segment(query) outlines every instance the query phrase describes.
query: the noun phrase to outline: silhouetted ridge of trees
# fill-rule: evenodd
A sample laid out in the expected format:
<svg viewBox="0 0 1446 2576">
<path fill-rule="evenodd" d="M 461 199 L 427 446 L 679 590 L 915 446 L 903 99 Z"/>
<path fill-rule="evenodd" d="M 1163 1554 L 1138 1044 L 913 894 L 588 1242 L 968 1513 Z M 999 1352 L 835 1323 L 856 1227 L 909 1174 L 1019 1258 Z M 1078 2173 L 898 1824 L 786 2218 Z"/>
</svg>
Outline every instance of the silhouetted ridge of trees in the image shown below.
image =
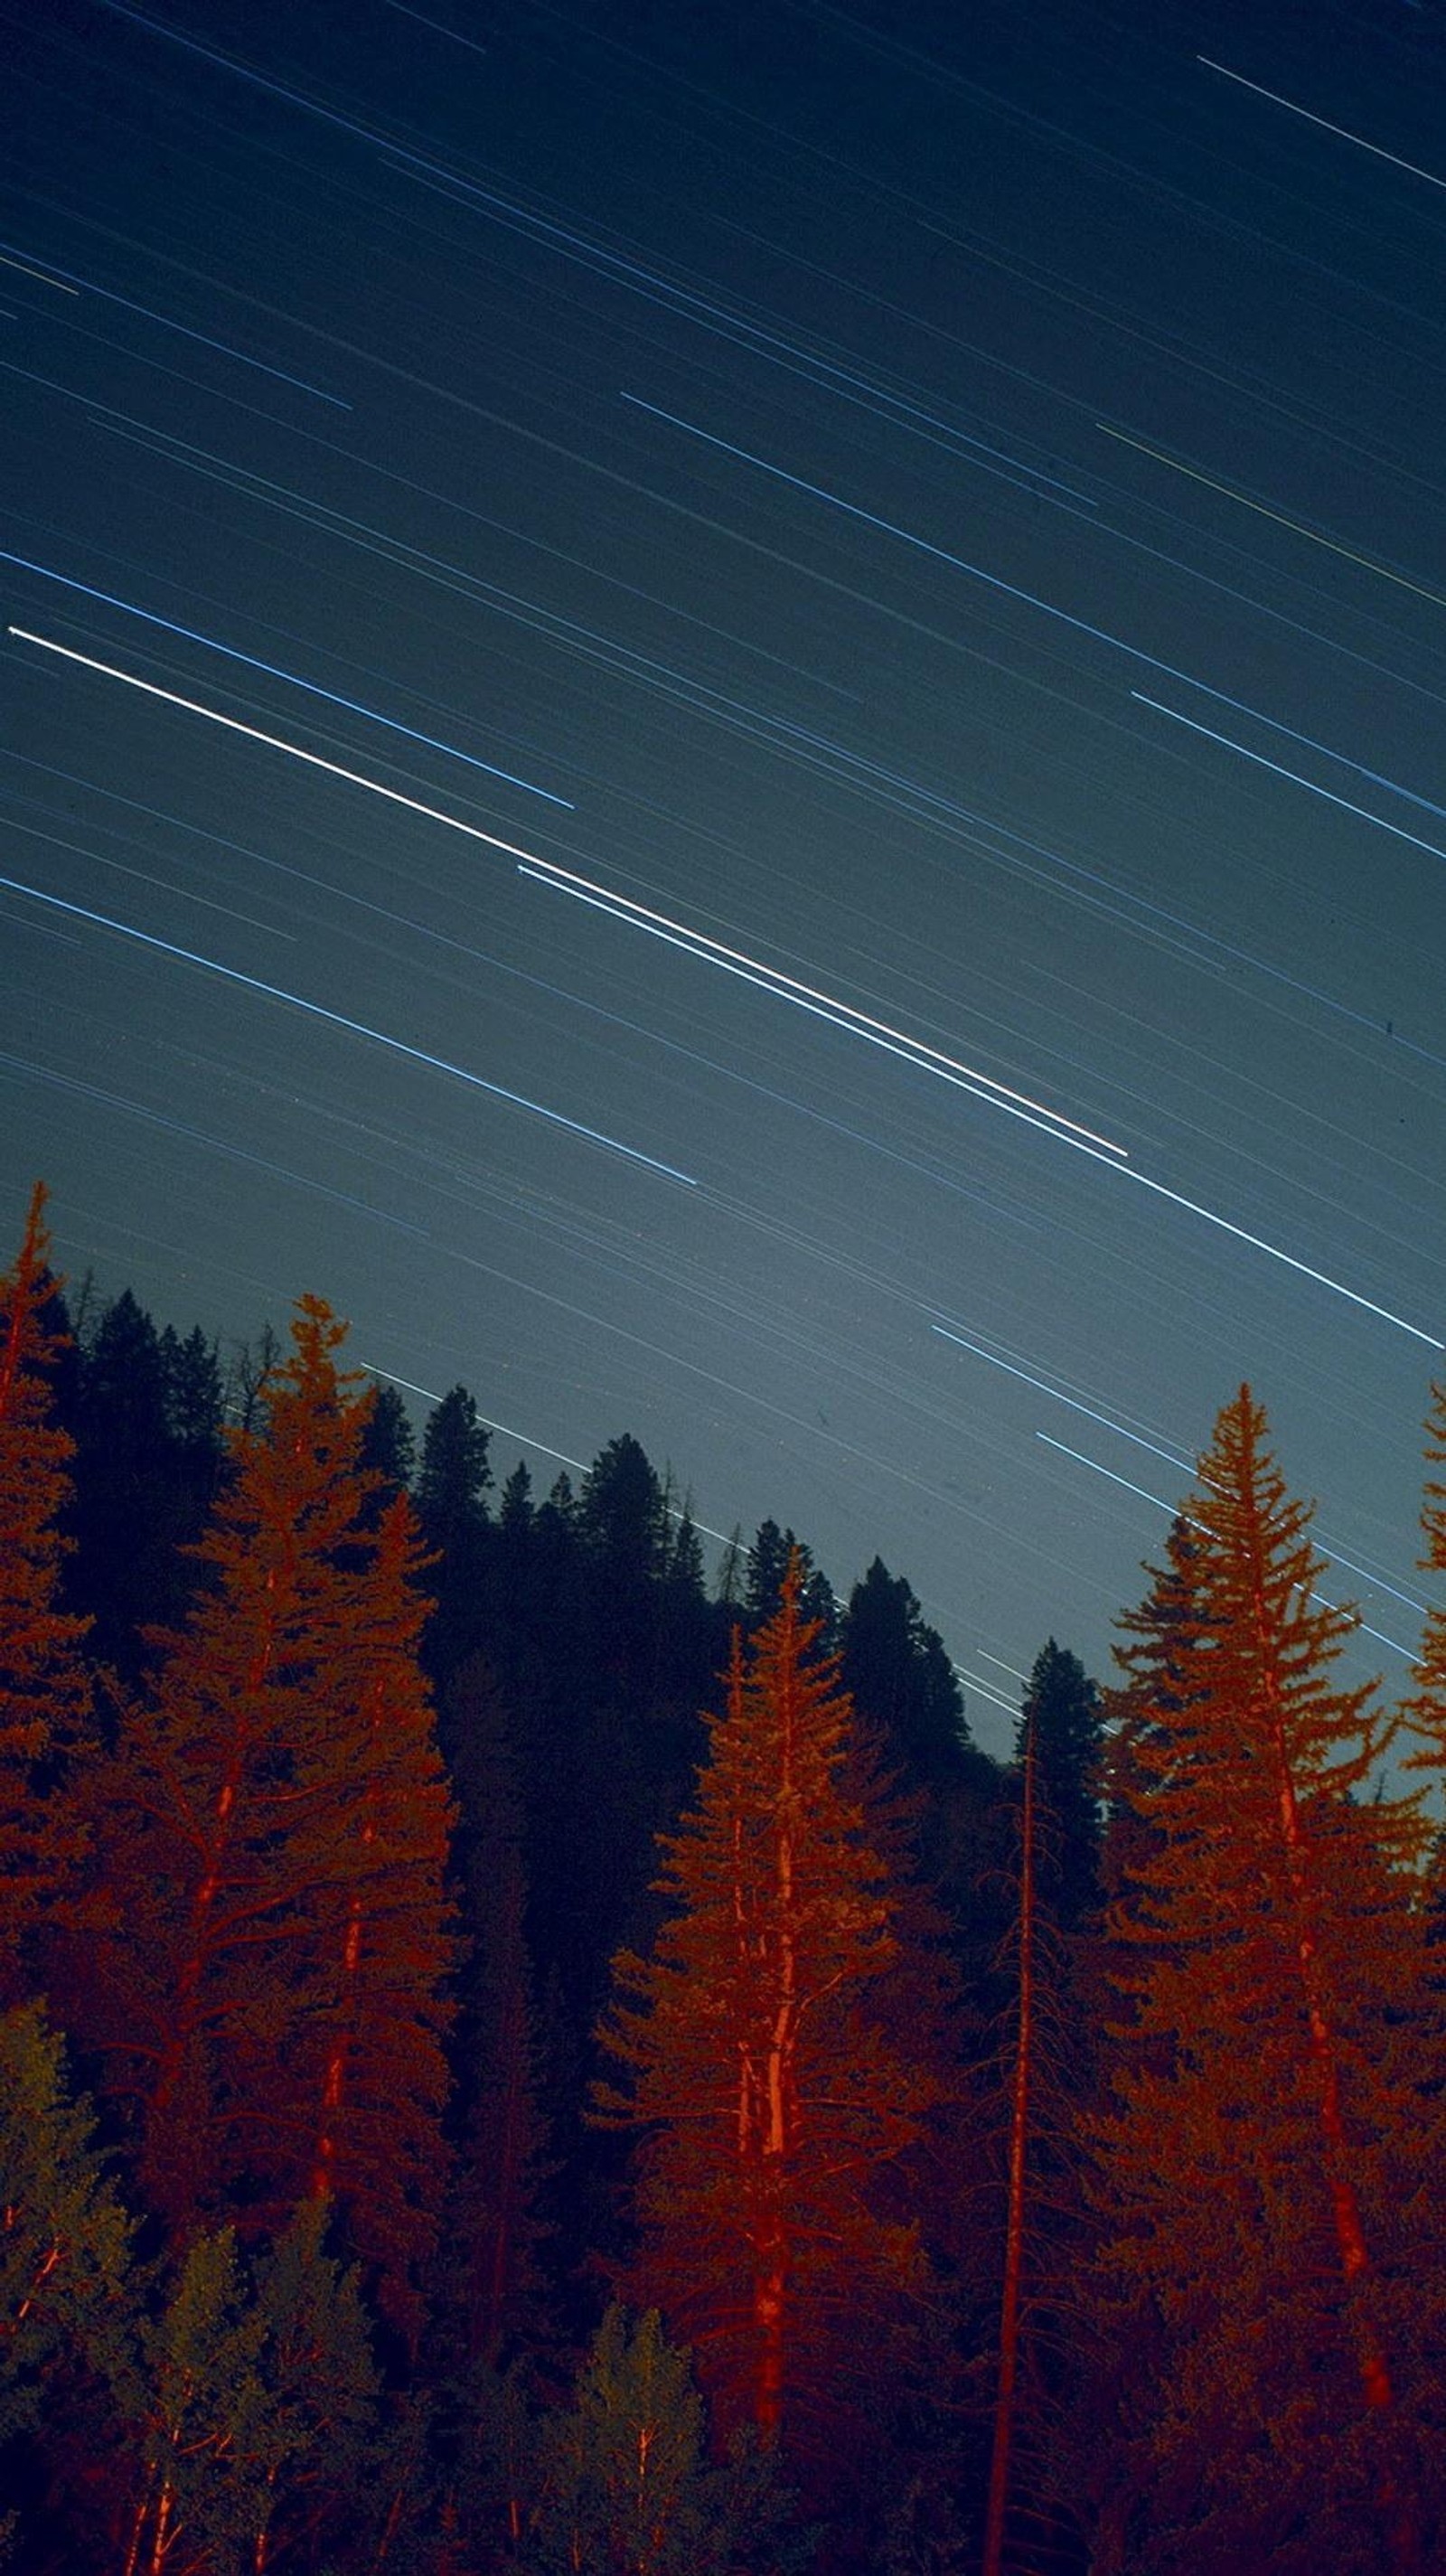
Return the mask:
<svg viewBox="0 0 1446 2576">
<path fill-rule="evenodd" d="M 233 1352 L 55 1281 L 38 1190 L 0 1306 L 0 2564 L 144 2574 L 776 2576 L 973 2576 L 1363 2576 L 1431 2569 L 1446 2554 L 1446 2001 L 1441 1815 L 1446 1741 L 1446 1387 L 1433 1392 L 1423 1528 L 1435 1595 L 1403 1705 L 1339 1678 L 1355 1617 L 1322 1598 L 1308 1508 L 1290 1495 L 1249 1388 L 1228 1402 L 1101 1689 L 1051 1636 L 1034 1660 L 1008 1765 L 972 1743 L 956 1675 L 909 1585 L 877 1556 L 845 1595 L 777 1521 L 731 1543 L 711 1593 L 690 1501 L 626 1433 L 545 1493 L 498 1460 L 476 1396 L 453 1386 L 416 1440 L 396 1392 L 347 1372 L 344 1328 L 318 1298 Z"/>
</svg>

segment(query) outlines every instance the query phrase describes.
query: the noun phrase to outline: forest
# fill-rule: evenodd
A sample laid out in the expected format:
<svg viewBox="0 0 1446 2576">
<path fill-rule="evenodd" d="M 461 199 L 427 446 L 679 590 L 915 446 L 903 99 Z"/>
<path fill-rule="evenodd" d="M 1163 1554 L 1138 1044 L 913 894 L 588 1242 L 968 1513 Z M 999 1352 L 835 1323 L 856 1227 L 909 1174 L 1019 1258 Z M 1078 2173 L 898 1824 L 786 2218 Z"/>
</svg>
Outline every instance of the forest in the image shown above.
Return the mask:
<svg viewBox="0 0 1446 2576">
<path fill-rule="evenodd" d="M 1446 2038 L 1440 1821 L 1446 1716 L 1446 1386 L 1427 1420 L 1422 1552 L 1439 1585 L 1403 1699 L 1339 1677 L 1352 1630 L 1249 1386 L 1230 1392 L 1102 1683 L 1052 1637 L 1040 1643 L 1006 1764 L 974 1745 L 950 1659 L 907 1582 L 877 1557 L 843 1598 L 796 1534 L 766 1520 L 709 1581 L 689 1502 L 626 1432 L 544 1495 L 496 1459 L 475 1396 L 456 1385 L 415 1435 L 398 1395 L 350 1368 L 343 1323 L 303 1295 L 287 1332 L 228 1350 L 55 1277 L 41 1188 L 0 1296 L 0 2559 L 9 2569 L 145 2576 L 810 2576 L 1363 2576 L 1446 2564 Z"/>
</svg>

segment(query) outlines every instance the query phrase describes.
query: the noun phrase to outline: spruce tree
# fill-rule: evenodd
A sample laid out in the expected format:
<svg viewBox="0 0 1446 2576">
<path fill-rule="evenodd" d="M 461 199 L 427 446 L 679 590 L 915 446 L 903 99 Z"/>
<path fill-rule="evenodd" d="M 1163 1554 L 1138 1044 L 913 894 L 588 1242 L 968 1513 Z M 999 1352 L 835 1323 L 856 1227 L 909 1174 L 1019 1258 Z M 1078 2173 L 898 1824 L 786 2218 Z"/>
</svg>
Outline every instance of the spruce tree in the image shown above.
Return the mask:
<svg viewBox="0 0 1446 2576">
<path fill-rule="evenodd" d="M 421 1551 L 405 1495 L 374 1511 L 375 1480 L 358 1465 L 370 1401 L 335 1366 L 343 1329 L 319 1300 L 301 1301 L 290 1360 L 267 1387 L 262 1427 L 235 1435 L 231 1477 L 197 1555 L 209 1578 L 184 1631 L 162 1640 L 153 1687 L 128 1707 L 113 1757 L 99 1769 L 91 1802 L 103 1920 L 96 1936 L 67 1945 L 64 1973 L 83 2035 L 102 2052 L 108 2090 L 133 2109 L 144 2189 L 175 2229 L 234 2216 L 243 2228 L 276 2227 L 306 2197 L 331 2197 L 344 2212 L 352 2246 L 379 2275 L 391 2311 L 409 2327 L 417 2315 L 412 2275 L 433 2231 L 442 2161 L 444 1982 L 453 1957 L 445 1879 L 451 1811 L 416 1653 L 427 1606 L 419 1589 Z"/>
<path fill-rule="evenodd" d="M 601 2034 L 622 2079 L 599 2090 L 600 2117 L 638 2132 L 636 2199 L 641 2241 L 624 2286 L 691 2343 L 724 2432 L 751 2420 L 766 2444 L 818 2465 L 871 2382 L 875 2399 L 901 2302 L 921 2290 L 926 2270 L 906 2194 L 889 2191 L 945 2091 L 938 2029 L 918 2022 L 901 2050 L 890 2013 L 891 1991 L 908 1979 L 899 1925 L 906 1911 L 857 1786 L 851 1708 L 832 1658 L 816 1658 L 817 1628 L 799 1617 L 800 1566 L 795 1558 L 778 1608 L 744 1654 L 737 1636 L 723 1710 L 707 1719 L 708 1749 L 692 1810 L 660 1845 L 669 1915 L 647 1959 L 625 1954 L 615 1963 L 616 2001 Z"/>
<path fill-rule="evenodd" d="M 781 2499 L 762 2459 L 741 2456 L 726 2466 L 709 2463 L 703 2404 L 692 2375 L 690 2354 L 670 2344 L 655 2309 L 634 2320 L 617 2304 L 605 2314 L 577 2380 L 572 2406 L 549 2419 L 539 2444 L 540 2491 L 534 2565 L 556 2576 L 704 2576 L 728 2576 L 762 2544 L 771 2566 L 778 2562 L 767 2546 Z"/>
<path fill-rule="evenodd" d="M 940 1637 L 924 1620 L 919 1602 L 905 1578 L 893 1578 L 877 1556 L 852 1592 L 842 1627 L 842 1674 L 855 1705 L 878 1726 L 912 1778 L 933 1783 L 959 1772 L 967 1738 L 962 1693 Z"/>
<path fill-rule="evenodd" d="M 1123 2007 L 1110 2055 L 1114 2106 L 1096 2125 L 1097 2322 L 1119 2365 L 1101 2376 L 1118 2439 L 1104 2458 L 1114 2511 L 1097 2556 L 1101 2567 L 1209 2571 L 1268 2565 L 1286 2575 L 1427 2564 L 1439 2543 L 1442 2233 L 1426 2187 L 1435 2022 L 1417 1894 L 1424 1828 L 1415 1803 L 1384 1794 L 1377 1777 L 1388 1734 L 1370 1687 L 1342 1688 L 1333 1669 L 1356 1622 L 1321 1598 L 1307 1507 L 1291 1499 L 1265 1443 L 1265 1419 L 1245 1387 L 1221 1417 L 1169 1555 L 1121 1650 L 1128 1759 L 1115 1767 L 1114 1792 L 1135 1823 L 1115 1866 L 1111 1973 Z"/>
<path fill-rule="evenodd" d="M 71 1440 L 54 1420 L 49 1375 L 61 1343 L 55 1324 L 56 1284 L 48 1272 L 43 1188 L 35 1187 L 19 1260 L 0 1286 L 0 2005 L 19 2001 L 32 1986 L 34 1934 L 75 1883 L 80 1846 L 74 1802 L 61 1794 L 65 1761 L 88 1741 L 92 1695 L 81 1649 L 89 1623 L 60 1609 L 60 1579 L 66 1546 L 59 1523 L 70 1496 Z"/>
<path fill-rule="evenodd" d="M 0 2444 L 36 2428 L 67 2371 L 79 2366 L 114 2389 L 124 2382 L 133 2300 L 132 2222 L 121 2204 L 105 2159 L 96 2145 L 90 2104 L 69 2095 L 61 2040 L 48 2030 L 39 2007 L 29 2004 L 0 2017 Z"/>
</svg>

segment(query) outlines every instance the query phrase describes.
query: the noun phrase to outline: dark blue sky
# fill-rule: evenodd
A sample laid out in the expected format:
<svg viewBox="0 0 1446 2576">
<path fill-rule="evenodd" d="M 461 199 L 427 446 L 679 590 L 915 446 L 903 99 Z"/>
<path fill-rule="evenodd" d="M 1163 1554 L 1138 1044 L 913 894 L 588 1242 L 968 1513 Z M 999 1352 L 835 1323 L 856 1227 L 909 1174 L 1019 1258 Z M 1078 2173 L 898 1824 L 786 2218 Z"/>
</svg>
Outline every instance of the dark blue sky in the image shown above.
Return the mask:
<svg viewBox="0 0 1446 2576">
<path fill-rule="evenodd" d="M 1418 1632 L 1419 1427 L 1445 1327 L 1446 498 L 1446 43 L 1438 10 L 756 6 L 156 6 L 51 0 L 0 14 L 0 600 L 0 825 L 5 1201 L 16 1240 L 31 1177 L 48 1178 L 60 1261 L 176 1321 L 246 1334 L 311 1288 L 353 1319 L 355 1357 L 421 1390 L 465 1382 L 541 1480 L 631 1429 L 714 1529 L 791 1521 L 842 1589 L 876 1550 L 911 1580 L 962 1668 L 980 1740 L 1001 1746 L 1018 1672 L 1051 1630 L 1097 1668 L 1220 1404 L 1248 1376 L 1373 1628 L 1361 1656 L 1399 1685 Z"/>
</svg>

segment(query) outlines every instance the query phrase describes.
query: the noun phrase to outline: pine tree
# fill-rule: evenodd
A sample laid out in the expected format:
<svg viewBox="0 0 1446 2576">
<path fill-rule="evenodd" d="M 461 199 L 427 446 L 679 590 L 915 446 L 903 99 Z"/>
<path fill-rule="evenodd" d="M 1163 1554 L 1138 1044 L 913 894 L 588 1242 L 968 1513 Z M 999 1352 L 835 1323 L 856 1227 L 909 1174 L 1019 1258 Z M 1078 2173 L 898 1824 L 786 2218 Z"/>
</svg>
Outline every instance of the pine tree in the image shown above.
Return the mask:
<svg viewBox="0 0 1446 2576">
<path fill-rule="evenodd" d="M 363 2502 L 378 2419 L 379 2385 L 357 2273 L 326 2250 L 327 2205 L 317 2199 L 303 2204 L 291 2224 L 256 2268 L 254 2299 L 261 2329 L 255 2362 L 263 2398 L 265 2478 L 246 2562 L 253 2576 L 299 2558 L 318 2565 L 323 2548 L 366 2517 Z"/>
<path fill-rule="evenodd" d="M 690 2354 L 669 2344 L 655 2309 L 634 2320 L 616 2304 L 605 2315 L 577 2381 L 571 2408 L 547 2424 L 542 2443 L 537 2564 L 562 2576 L 586 2569 L 589 2576 L 728 2576 L 749 2541 L 765 2540 L 777 2497 L 762 2463 L 711 2465 L 706 2452 L 703 2404 L 692 2378 Z"/>
<path fill-rule="evenodd" d="M 395 1386 L 384 1382 L 376 1386 L 362 1453 L 362 1465 L 379 1476 L 379 1494 L 389 1500 L 396 1492 L 410 1489 L 415 1463 L 415 1440 L 403 1400 Z"/>
<path fill-rule="evenodd" d="M 249 2560 L 252 2535 L 265 2524 L 270 2463 L 266 2397 L 258 2363 L 265 2325 L 248 2292 L 231 2231 L 197 2238 L 187 2251 L 173 2292 L 161 2316 L 141 2331 L 132 2495 L 127 2521 L 123 2576 L 162 2576 L 177 2563 L 201 2576 L 238 2576 Z"/>
<path fill-rule="evenodd" d="M 999 2346 L 982 2576 L 999 2576 L 1003 2567 L 1011 2481 L 1011 2460 L 1020 2405 L 1020 2362 L 1025 2286 L 1025 2253 L 1031 2213 L 1031 2153 L 1041 2040 L 1037 1989 L 1039 1973 L 1037 1778 L 1037 1710 L 1027 1703 L 1022 1720 L 1019 1753 L 1022 1787 L 1016 1945 L 1016 1989 L 1009 2086 L 1008 2177 L 1000 2308 Z"/>
<path fill-rule="evenodd" d="M 488 1457 L 490 1435 L 468 1390 L 458 1383 L 435 1407 L 425 1427 L 415 1505 L 423 1538 L 435 1557 L 432 1580 L 435 1605 L 425 1639 L 425 1662 L 438 1686 L 481 1644 L 486 1593 L 485 1568 L 489 1523 L 485 1494 L 492 1481 Z"/>
<path fill-rule="evenodd" d="M 244 2227 L 275 2226 L 306 2197 L 333 2197 L 399 2321 L 416 2319 L 411 2275 L 433 2229 L 442 2159 L 444 1980 L 453 1956 L 444 1883 L 451 1812 L 416 1652 L 427 1607 L 417 1588 L 422 1556 L 405 1495 L 373 1511 L 374 1482 L 358 1465 L 369 1400 L 338 1374 L 334 1354 L 344 1332 L 319 1300 L 301 1301 L 291 1359 L 268 1388 L 263 1429 L 236 1435 L 232 1475 L 198 1555 L 210 1578 L 183 1633 L 166 1640 L 152 1690 L 127 1711 L 114 1757 L 98 1771 L 92 1807 L 107 1923 L 95 1939 L 70 1945 L 64 1963 L 81 2033 L 104 2053 L 109 2091 L 134 2106 L 145 2190 L 175 2228 L 233 2215 Z"/>
<path fill-rule="evenodd" d="M 850 1597 L 842 1633 L 842 1674 L 855 1705 L 879 1727 L 913 1778 L 926 1781 L 944 1780 L 959 1769 L 967 1737 L 960 1687 L 939 1635 L 924 1621 L 920 1605 L 906 1579 L 892 1577 L 877 1556 Z"/>
<path fill-rule="evenodd" d="M 599 2090 L 599 2116 L 639 2132 L 636 2199 L 642 2242 L 626 2284 L 692 2342 L 725 2432 L 747 2421 L 797 2459 L 824 2454 L 872 2362 L 882 2362 L 901 2302 L 922 2287 L 924 2262 L 908 2210 L 888 2207 L 888 2183 L 921 2139 L 944 2088 L 928 2027 L 910 2032 L 910 2054 L 900 2053 L 889 2019 L 890 1988 L 901 1980 L 900 1902 L 851 1776 L 852 1712 L 832 1659 L 816 1660 L 817 1628 L 799 1619 L 799 1564 L 793 1562 L 778 1610 L 753 1641 L 746 1667 L 737 1637 L 723 1713 L 706 1719 L 709 1742 L 694 1809 L 662 1844 L 662 1891 L 673 1907 L 648 1960 L 625 1954 L 615 1963 L 617 1998 L 602 2035 L 624 2078 Z"/>
<path fill-rule="evenodd" d="M 1332 1669 L 1356 1622 L 1321 1599 L 1307 1507 L 1292 1500 L 1266 1447 L 1264 1418 L 1245 1387 L 1224 1413 L 1151 1598 L 1126 1624 L 1128 1760 L 1115 1768 L 1114 1793 L 1133 1817 L 1110 1917 L 1114 1981 L 1127 2007 L 1111 2053 L 1116 2109 L 1098 2122 L 1099 2320 L 1121 2361 L 1111 2385 L 1119 2442 L 1106 2461 L 1114 2497 L 1134 2497 L 1097 2563 L 1155 2569 L 1361 2570 L 1426 2564 L 1439 2537 L 1441 2231 L 1424 2184 L 1435 2015 L 1415 1894 L 1425 1828 L 1413 1802 L 1366 1792 L 1388 1736 L 1369 1688 L 1341 1689 Z"/>
<path fill-rule="evenodd" d="M 39 2007 L 30 2004 L 0 2018 L 0 2443 L 38 2424 L 62 2365 L 78 2363 L 112 2387 L 123 2383 L 132 2305 L 132 2223 L 94 2140 L 91 2105 L 69 2097 L 61 2041 L 47 2030 Z"/>
<path fill-rule="evenodd" d="M 92 1700 L 81 1648 L 89 1622 L 63 1613 L 58 1602 L 65 1543 L 58 1524 L 71 1492 L 68 1471 L 74 1445 L 54 1421 L 48 1378 L 60 1345 L 53 1318 L 58 1293 L 48 1267 L 43 1190 L 36 1186 L 18 1262 L 0 1285 L 0 2005 L 20 2000 L 30 1985 L 29 1949 L 35 1930 L 74 1881 L 80 1846 L 73 1802 L 58 1795 L 57 1771 L 89 1738 Z"/>
<path fill-rule="evenodd" d="M 1036 1786 L 1042 1823 L 1039 1854 L 1040 1892 L 1051 1920 L 1063 1930 L 1076 1931 L 1096 1909 L 1101 1897 L 1101 1771 L 1105 1737 L 1098 1690 L 1079 1660 L 1050 1638 L 1034 1662 L 1016 1740 L 1016 1763 L 1023 1760 L 1026 1738 L 1032 1743 L 1037 1772 Z"/>
<path fill-rule="evenodd" d="M 771 1517 L 760 1524 L 747 1555 L 744 1582 L 744 1614 L 747 1627 L 759 1627 L 775 1614 L 781 1602 L 785 1579 L 796 1558 L 799 1570 L 799 1606 L 801 1615 L 818 1626 L 820 1644 L 831 1653 L 837 1645 L 838 1605 L 827 1576 L 815 1564 L 808 1546 L 796 1538 L 792 1529 L 781 1529 Z"/>
</svg>

